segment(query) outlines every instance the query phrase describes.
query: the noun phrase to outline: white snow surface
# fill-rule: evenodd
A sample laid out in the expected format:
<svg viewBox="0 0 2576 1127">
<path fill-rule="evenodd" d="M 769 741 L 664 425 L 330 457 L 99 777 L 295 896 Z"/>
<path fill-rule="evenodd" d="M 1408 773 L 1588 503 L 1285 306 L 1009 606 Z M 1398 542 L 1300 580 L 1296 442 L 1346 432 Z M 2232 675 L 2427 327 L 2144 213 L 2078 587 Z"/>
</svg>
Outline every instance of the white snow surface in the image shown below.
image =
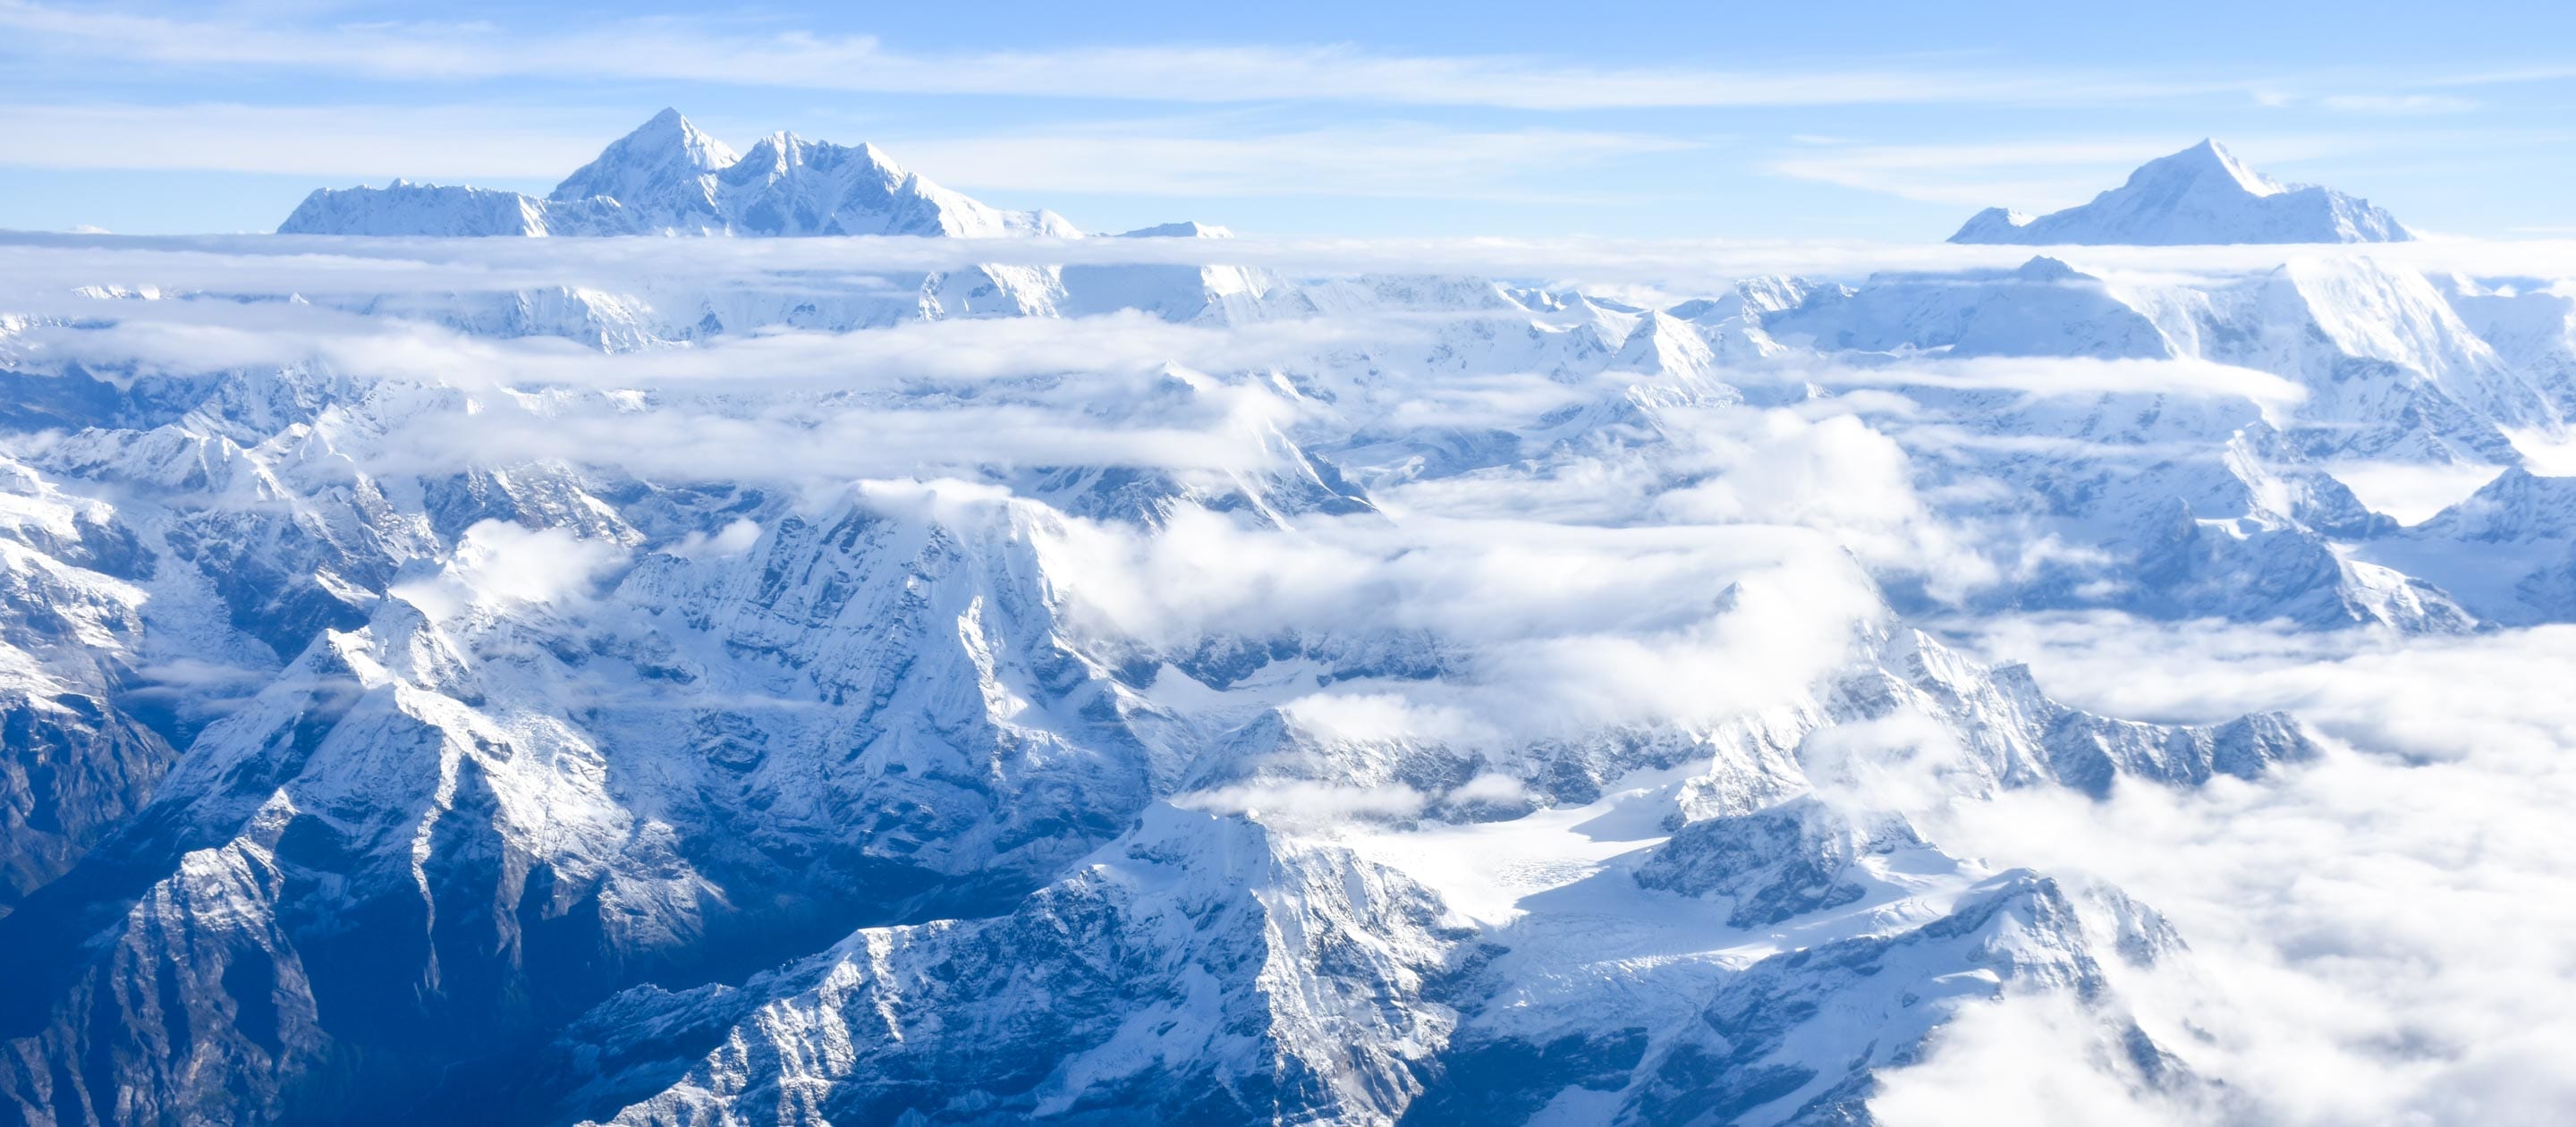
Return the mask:
<svg viewBox="0 0 2576 1127">
<path fill-rule="evenodd" d="M 2388 242 L 2414 239 L 2414 234 L 2383 210 L 2361 199 L 2313 185 L 2284 185 L 2251 169 L 2213 139 L 2140 166 L 2122 186 L 2105 191 L 2089 203 L 2036 217 L 1993 207 L 1971 218 L 1950 240 L 1957 243 L 1994 243 L 2045 246 L 2087 244 L 2171 245 Z"/>
</svg>

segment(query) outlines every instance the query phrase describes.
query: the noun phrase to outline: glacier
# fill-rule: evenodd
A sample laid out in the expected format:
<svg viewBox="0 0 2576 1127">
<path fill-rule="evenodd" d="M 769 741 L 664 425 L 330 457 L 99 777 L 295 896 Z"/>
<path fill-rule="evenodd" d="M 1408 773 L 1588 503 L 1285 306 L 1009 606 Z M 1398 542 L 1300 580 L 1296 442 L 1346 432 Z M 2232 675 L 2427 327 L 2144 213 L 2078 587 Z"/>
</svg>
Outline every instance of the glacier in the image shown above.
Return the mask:
<svg viewBox="0 0 2576 1127">
<path fill-rule="evenodd" d="M 2411 744 L 2387 755 L 2313 684 L 2274 701 L 2219 688 L 2131 712 L 2080 669 L 2023 661 L 1993 624 L 2148 640 L 2203 630 L 2292 652 L 2451 654 L 2576 623 L 2576 494 L 2527 451 L 2565 438 L 2576 356 L 2563 280 L 2432 271 L 2359 245 L 2408 233 L 2358 200 L 2264 181 L 2212 144 L 2155 162 L 2081 214 L 1974 223 L 1955 241 L 2063 244 L 2045 255 L 1736 278 L 1716 287 L 1332 267 L 1194 220 L 1090 237 L 1052 213 L 993 210 L 859 148 L 769 136 L 740 154 L 666 110 L 541 198 L 455 186 L 316 191 L 271 237 L 155 241 L 0 234 L 0 732 L 0 1115 L 23 1123 L 1895 1124 L 1900 1095 L 1997 1013 L 2050 1006 L 2071 1064 L 2142 1108 L 2202 1108 L 2201 1122 L 2292 1122 L 2279 1083 L 2240 1049 L 2259 1022 L 2175 985 L 2244 973 L 2202 903 L 2172 907 L 1995 829 L 2025 817 L 2131 827 L 2294 797 L 2367 764 L 2452 761 Z M 2482 482 L 2427 519 L 2377 511 L 2345 478 L 2366 464 Z M 2135 269 L 2079 244 L 2302 243 L 2197 269 Z M 2445 1046 L 2373 1031 L 2359 1041 L 2420 1072 Z M 2339 966 L 2325 928 L 2296 937 Z"/>
</svg>

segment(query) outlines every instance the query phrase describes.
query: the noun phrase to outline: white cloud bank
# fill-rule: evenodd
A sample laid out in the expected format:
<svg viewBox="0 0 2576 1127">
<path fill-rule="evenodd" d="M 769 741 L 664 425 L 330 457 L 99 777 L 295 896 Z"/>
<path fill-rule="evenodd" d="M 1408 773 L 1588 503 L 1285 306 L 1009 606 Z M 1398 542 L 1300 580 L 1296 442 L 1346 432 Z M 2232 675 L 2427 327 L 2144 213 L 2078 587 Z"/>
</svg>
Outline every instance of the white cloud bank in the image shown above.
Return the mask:
<svg viewBox="0 0 2576 1127">
<path fill-rule="evenodd" d="M 2553 1121 L 2576 1101 L 2576 963 L 2565 938 L 2576 930 L 2576 869 L 2568 864 L 2566 813 L 2576 801 L 2576 700 L 2564 691 L 2565 671 L 2576 666 L 2576 628 L 2553 627 L 2452 640 L 2298 635 L 2257 628 L 2158 625 L 2110 617 L 2005 621 L 1986 636 L 1994 652 L 2031 657 L 2044 686 L 2085 706 L 2126 714 L 2208 717 L 2256 708 L 2287 707 L 2344 745 L 2321 762 L 2248 784 L 2224 779 L 2199 792 L 2125 786 L 2104 804 L 2030 791 L 1930 817 L 1943 843 L 1997 860 L 2109 881 L 2165 912 L 2193 948 L 2176 970 L 2118 983 L 2147 1030 L 2222 1089 L 2200 1102 L 2178 1102 L 2086 1089 L 2081 1028 L 2041 1002 L 2017 1001 L 1954 1026 L 1918 1070 L 1896 1073 L 1877 1109 L 1893 1125 L 1954 1123 L 1963 1099 L 2005 1123 L 2061 1122 L 2066 1109 L 2094 1104 L 2085 1121 L 2184 1124 L 2504 1123 Z"/>
<path fill-rule="evenodd" d="M 2482 277 L 2576 278 L 2576 239 L 2490 240 L 2447 239 L 2391 244 L 2043 248 L 1821 240 L 1554 238 L 1343 238 L 1246 235 L 1231 239 L 988 239 L 877 237 L 770 239 L 433 239 L 294 236 L 123 236 L 0 232 L 0 297 L 14 312 L 67 302 L 76 286 L 112 286 L 173 292 L 355 294 L 512 290 L 561 286 L 633 290 L 641 280 L 686 278 L 703 287 L 840 288 L 861 275 L 887 279 L 984 265 L 1144 264 L 1257 266 L 1291 277 L 1450 275 L 1620 288 L 1641 286 L 1682 296 L 1720 292 L 1740 279 L 1780 274 L 1857 282 L 1873 273 L 2012 268 L 2044 253 L 2118 285 L 2132 278 L 2174 283 L 2268 273 L 2295 258 L 2358 256 L 2401 269 Z"/>
</svg>

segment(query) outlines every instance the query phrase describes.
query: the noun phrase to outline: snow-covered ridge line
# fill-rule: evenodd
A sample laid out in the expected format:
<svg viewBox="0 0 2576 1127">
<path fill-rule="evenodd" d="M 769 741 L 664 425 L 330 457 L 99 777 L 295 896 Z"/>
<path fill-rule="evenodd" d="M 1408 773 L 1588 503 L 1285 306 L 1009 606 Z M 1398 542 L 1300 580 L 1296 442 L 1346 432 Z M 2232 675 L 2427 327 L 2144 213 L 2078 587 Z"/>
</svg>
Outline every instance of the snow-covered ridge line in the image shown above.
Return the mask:
<svg viewBox="0 0 2576 1127">
<path fill-rule="evenodd" d="M 2388 213 L 2364 200 L 2315 185 L 2284 185 L 2251 169 L 2212 139 L 2140 166 L 2122 186 L 2105 191 L 2087 204 L 2036 217 L 1993 207 L 1971 218 L 1949 241 L 1956 243 L 2036 245 L 2123 244 L 2162 245 L 2402 242 L 2418 237 Z"/>
<path fill-rule="evenodd" d="M 1080 236 L 1080 231 L 1054 213 L 997 210 L 907 171 L 874 145 L 842 146 L 775 132 L 738 155 L 667 108 L 569 177 L 545 198 L 470 187 L 417 185 L 398 180 L 387 188 L 316 189 L 278 228 L 278 233 L 383 236 L 523 236 L 682 235 L 798 236 L 903 235 L 954 237 Z"/>
</svg>

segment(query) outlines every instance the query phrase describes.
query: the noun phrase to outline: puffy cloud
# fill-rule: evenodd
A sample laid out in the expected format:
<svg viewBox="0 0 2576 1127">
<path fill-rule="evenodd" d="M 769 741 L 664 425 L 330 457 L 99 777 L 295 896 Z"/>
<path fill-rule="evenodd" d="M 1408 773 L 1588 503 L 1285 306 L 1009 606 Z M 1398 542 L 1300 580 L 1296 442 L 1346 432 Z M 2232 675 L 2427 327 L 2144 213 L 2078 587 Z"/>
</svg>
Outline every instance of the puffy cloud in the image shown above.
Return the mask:
<svg viewBox="0 0 2576 1127">
<path fill-rule="evenodd" d="M 1445 742 L 1488 732 L 1455 708 L 1420 703 L 1393 692 L 1323 692 L 1300 697 L 1284 706 L 1282 711 L 1302 729 L 1328 739 L 1358 742 Z"/>
<path fill-rule="evenodd" d="M 1922 574 L 1935 595 L 1953 599 L 1998 577 L 1996 568 L 1935 515 L 1916 490 L 1909 457 L 1896 441 L 1850 414 L 1811 420 L 1788 410 L 1711 412 L 1689 417 L 1700 425 L 1680 431 L 1687 452 L 1677 458 L 1678 468 L 1706 474 L 1692 484 L 1664 493 L 1652 504 L 1655 515 L 1671 520 L 1716 523 L 1760 522 L 1796 525 L 1824 530 L 1866 561 L 1883 570 Z"/>
<path fill-rule="evenodd" d="M 1521 781 L 1508 775 L 1490 772 L 1478 775 L 1446 793 L 1442 800 L 1453 805 L 1480 805 L 1509 806 L 1527 801 L 1530 797 L 1527 789 Z"/>
<path fill-rule="evenodd" d="M 1408 786 L 1361 787 L 1302 781 L 1282 781 L 1215 788 L 1177 796 L 1172 803 L 1183 808 L 1228 814 L 1243 814 L 1266 821 L 1299 828 L 1316 828 L 1353 819 L 1409 818 L 1424 809 L 1426 797 Z"/>
<path fill-rule="evenodd" d="M 1983 637 L 1991 651 L 2030 658 L 2044 686 L 2080 704 L 2128 714 L 2202 718 L 2254 708 L 2287 707 L 2338 741 L 2324 761 L 2248 783 L 2223 778 L 2198 791 L 2124 786 L 2100 804 L 2049 792 L 2015 792 L 1988 803 L 1938 805 L 1918 816 L 1944 845 L 2005 862 L 2115 883 L 2166 914 L 2192 947 L 2171 969 L 2118 983 L 2148 1032 L 2228 1093 L 2216 1107 L 2114 1101 L 2172 1123 L 2467 1123 L 2547 1121 L 2576 1100 L 2576 1085 L 2559 1066 L 2576 1043 L 2576 968 L 2562 939 L 2576 924 L 2576 872 L 2566 864 L 2564 812 L 2576 799 L 2576 706 L 2558 683 L 2576 652 L 2576 629 L 2556 627 L 2455 639 L 2304 635 L 2254 627 L 2166 626 L 2107 617 L 2004 621 Z M 1940 1093 L 2010 1101 L 2086 1068 L 2081 1038 L 2048 1040 L 2044 1013 L 1981 1016 L 1957 1029 L 1949 1058 L 1936 1050 L 1922 1074 L 1891 1081 L 1891 1122 L 1936 1122 Z"/>
<path fill-rule="evenodd" d="M 2040 994 L 1966 1007 L 1956 1019 L 1936 1033 L 1922 1062 L 1888 1072 L 1867 1106 L 1886 1127 L 2046 1127 L 2078 1123 L 2103 1127 L 2171 1127 L 2179 1123 L 2213 1122 L 2196 1102 L 2149 1091 L 2119 1075 L 2115 1063 L 2126 1048 L 2109 1038 L 2099 1017 L 2062 995 Z"/>
<path fill-rule="evenodd" d="M 622 547 L 557 528 L 531 528 L 487 519 L 468 527 L 445 567 L 433 577 L 397 583 L 390 591 L 437 620 L 452 617 L 479 604 L 544 604 L 586 596 L 594 580 L 623 563 L 628 555 Z"/>
<path fill-rule="evenodd" d="M 685 559 L 714 559 L 741 555 L 755 545 L 762 531 L 758 524 L 748 519 L 736 519 L 712 534 L 696 531 L 687 532 L 680 542 L 662 550 Z"/>
<path fill-rule="evenodd" d="M 1220 514 L 1185 508 L 1158 530 L 1067 519 L 1037 533 L 1076 629 L 1183 651 L 1206 636 L 1264 639 L 1304 635 L 1374 639 L 1436 658 L 1446 672 L 1431 681 L 1370 679 L 1295 704 L 1318 730 L 1364 739 L 1401 732 L 1471 744 L 1494 740 L 1507 746 L 1619 724 L 1714 723 L 1798 693 L 1847 657 L 1858 630 L 1886 613 L 1866 573 L 1830 538 L 1813 530 L 1758 524 L 1663 527 L 1588 527 L 1528 521 L 1361 517 L 1301 520 L 1295 530 L 1254 529 Z"/>
<path fill-rule="evenodd" d="M 1817 731 L 1801 744 L 1799 757 L 1820 799 L 1853 812 L 1924 810 L 1979 787 L 1979 773 L 1952 731 L 1932 718 L 1908 709 L 1877 719 L 1837 725 Z"/>
</svg>

